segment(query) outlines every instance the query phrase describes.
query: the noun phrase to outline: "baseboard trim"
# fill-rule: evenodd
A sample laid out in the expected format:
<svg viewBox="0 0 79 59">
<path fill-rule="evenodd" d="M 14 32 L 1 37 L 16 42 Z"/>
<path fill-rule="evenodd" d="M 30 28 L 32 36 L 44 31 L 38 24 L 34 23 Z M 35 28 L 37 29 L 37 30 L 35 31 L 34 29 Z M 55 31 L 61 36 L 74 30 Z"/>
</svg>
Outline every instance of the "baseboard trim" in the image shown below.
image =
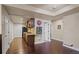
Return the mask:
<svg viewBox="0 0 79 59">
<path fill-rule="evenodd" d="M 58 41 L 63 42 L 63 40 L 61 40 L 53 38 L 53 39 L 50 40 L 54 40 Z"/>
<path fill-rule="evenodd" d="M 47 41 L 45 41 L 35 42 L 35 44 L 41 44 L 46 42 L 50 42 L 51 40 Z"/>
<path fill-rule="evenodd" d="M 63 46 L 71 49 L 77 51 L 79 51 L 79 49 L 72 47 L 68 46 L 64 44 L 63 45 Z"/>
</svg>

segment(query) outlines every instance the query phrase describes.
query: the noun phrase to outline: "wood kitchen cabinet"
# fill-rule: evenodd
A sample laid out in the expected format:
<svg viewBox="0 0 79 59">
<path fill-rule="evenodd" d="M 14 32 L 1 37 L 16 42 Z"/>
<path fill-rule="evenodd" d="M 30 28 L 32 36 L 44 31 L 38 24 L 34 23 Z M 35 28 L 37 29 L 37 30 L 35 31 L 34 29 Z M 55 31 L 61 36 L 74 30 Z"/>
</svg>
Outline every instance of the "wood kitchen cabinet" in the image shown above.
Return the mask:
<svg viewBox="0 0 79 59">
<path fill-rule="evenodd" d="M 35 35 L 27 34 L 29 33 L 25 32 L 23 34 L 23 38 L 26 43 L 29 47 L 34 47 Z"/>
<path fill-rule="evenodd" d="M 33 48 L 34 47 L 35 35 L 28 35 L 27 38 L 28 44 L 27 42 L 28 46 Z"/>
<path fill-rule="evenodd" d="M 35 19 L 33 18 L 29 18 L 31 19 L 28 19 L 25 25 L 27 29 L 26 31 L 24 28 L 23 26 L 23 38 L 26 43 L 29 47 L 34 48 L 35 35 Z"/>
<path fill-rule="evenodd" d="M 2 35 L 0 33 L 0 55 L 2 52 Z"/>
</svg>

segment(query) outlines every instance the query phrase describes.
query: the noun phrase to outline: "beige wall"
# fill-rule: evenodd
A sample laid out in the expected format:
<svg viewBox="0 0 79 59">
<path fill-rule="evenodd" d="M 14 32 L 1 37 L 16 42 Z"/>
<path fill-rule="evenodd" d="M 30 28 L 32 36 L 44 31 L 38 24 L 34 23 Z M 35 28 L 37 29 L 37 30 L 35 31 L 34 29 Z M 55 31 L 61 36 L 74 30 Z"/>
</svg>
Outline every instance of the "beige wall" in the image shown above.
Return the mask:
<svg viewBox="0 0 79 59">
<path fill-rule="evenodd" d="M 65 45 L 66 46 L 79 51 L 79 13 L 74 13 L 76 14 L 69 15 L 64 17 L 60 20 L 59 20 L 52 22 L 52 39 L 57 39 L 55 40 L 63 41 L 63 45 L 64 43 Z M 57 29 L 57 25 L 61 24 L 59 25 L 61 25 L 61 30 L 59 30 Z M 73 47 L 70 46 L 73 44 Z"/>
<path fill-rule="evenodd" d="M 52 24 L 52 39 L 53 39 L 57 40 L 62 41 L 63 31 L 63 20 L 56 20 L 58 21 L 53 21 Z M 61 25 L 61 29 L 57 29 L 58 24 L 59 25 Z"/>
<path fill-rule="evenodd" d="M 59 20 L 52 22 L 52 39 L 57 39 L 55 40 L 63 41 L 63 45 L 64 43 L 65 45 L 66 46 L 79 51 L 79 13 L 76 13 L 71 15 L 65 16 L 60 20 Z M 61 30 L 59 30 L 57 29 L 57 25 L 61 25 Z M 70 46 L 73 44 L 73 47 Z"/>
<path fill-rule="evenodd" d="M 77 14 L 74 14 L 67 16 L 63 18 L 64 24 L 64 30 L 63 35 L 64 33 L 63 40 L 64 44 L 65 44 L 70 47 L 70 45 L 74 44 L 73 45 L 73 49 L 74 48 L 78 50 L 79 50 L 79 13 L 75 13 Z"/>
<path fill-rule="evenodd" d="M 1 28 L 2 30 L 1 23 L 1 16 L 2 10 L 1 12 L 2 7 L 0 3 L 0 35 L 1 33 L 2 35 L 2 31 Z"/>
</svg>

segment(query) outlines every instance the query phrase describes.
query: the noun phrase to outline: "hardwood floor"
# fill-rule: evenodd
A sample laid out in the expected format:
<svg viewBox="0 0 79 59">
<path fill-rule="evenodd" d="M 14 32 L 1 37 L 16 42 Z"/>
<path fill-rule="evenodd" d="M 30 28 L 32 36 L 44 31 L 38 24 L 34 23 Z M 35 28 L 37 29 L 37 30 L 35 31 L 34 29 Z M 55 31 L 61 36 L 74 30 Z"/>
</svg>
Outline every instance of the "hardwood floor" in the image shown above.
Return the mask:
<svg viewBox="0 0 79 59">
<path fill-rule="evenodd" d="M 35 45 L 36 53 L 41 53 L 39 54 L 43 53 L 44 55 L 44 53 L 48 54 L 51 53 L 49 54 L 53 53 L 56 54 L 56 53 L 60 54 L 58 53 L 62 53 L 62 42 L 57 41 L 53 40 L 51 42 L 47 42 L 40 44 Z"/>
<path fill-rule="evenodd" d="M 32 52 L 32 49 L 28 46 L 27 45 L 22 38 L 15 38 L 11 44 L 10 48 L 8 49 L 7 53 L 12 54 L 17 54 L 24 53 L 28 53 Z"/>
<path fill-rule="evenodd" d="M 67 48 L 62 46 L 63 43 L 59 41 L 55 40 L 51 40 L 51 42 L 47 42 L 40 44 L 35 44 L 35 46 L 33 47 L 28 46 L 22 38 L 15 38 L 11 44 L 10 48 L 8 49 L 7 54 L 72 54 L 76 53 L 74 54 L 79 53 L 78 51 L 73 51 L 75 50 L 69 49 Z"/>
</svg>

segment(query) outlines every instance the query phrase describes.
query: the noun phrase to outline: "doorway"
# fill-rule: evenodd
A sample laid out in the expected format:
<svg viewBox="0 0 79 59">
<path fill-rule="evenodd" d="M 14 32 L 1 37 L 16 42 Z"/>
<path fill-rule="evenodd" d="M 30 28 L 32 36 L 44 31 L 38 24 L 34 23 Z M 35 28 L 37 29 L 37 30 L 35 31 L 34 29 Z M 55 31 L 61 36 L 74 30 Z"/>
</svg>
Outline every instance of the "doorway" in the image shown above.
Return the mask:
<svg viewBox="0 0 79 59">
<path fill-rule="evenodd" d="M 50 23 L 48 22 L 44 22 L 43 32 L 44 34 L 44 41 L 47 42 L 45 41 L 50 41 Z"/>
</svg>

